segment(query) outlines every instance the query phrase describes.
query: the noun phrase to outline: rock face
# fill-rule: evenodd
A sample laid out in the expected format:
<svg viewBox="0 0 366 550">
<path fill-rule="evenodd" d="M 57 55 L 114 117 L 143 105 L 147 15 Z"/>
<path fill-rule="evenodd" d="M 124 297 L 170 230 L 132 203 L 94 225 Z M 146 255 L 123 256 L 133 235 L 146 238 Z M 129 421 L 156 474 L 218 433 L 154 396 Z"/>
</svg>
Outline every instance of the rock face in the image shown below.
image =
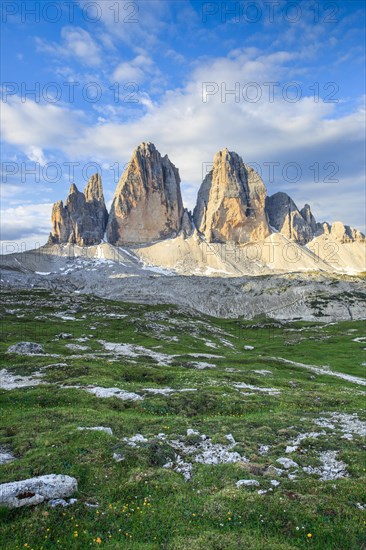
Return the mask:
<svg viewBox="0 0 366 550">
<path fill-rule="evenodd" d="M 71 496 L 77 489 L 77 481 L 75 478 L 65 475 L 50 474 L 21 481 L 0 484 L 0 505 L 6 506 L 10 508 L 16 508 L 39 504 L 45 501 Z"/>
<path fill-rule="evenodd" d="M 315 219 L 311 211 L 310 205 L 309 204 L 305 204 L 303 208 L 301 209 L 300 213 L 303 218 L 307 224 L 311 229 L 313 234 L 316 232 L 317 228 L 317 224 Z"/>
<path fill-rule="evenodd" d="M 66 243 L 75 244 L 82 246 L 88 246 L 99 244 L 103 239 L 107 224 L 108 217 L 103 194 L 101 179 L 99 174 L 95 174 L 90 179 L 83 193 L 79 192 L 75 184 L 71 184 L 70 191 L 64 206 L 62 201 L 59 201 L 54 204 L 52 212 L 52 222 L 53 228 L 49 240 L 50 244 Z"/>
<path fill-rule="evenodd" d="M 269 222 L 272 227 L 289 239 L 293 240 L 303 245 L 307 243 L 313 238 L 316 227 L 316 222 L 311 212 L 309 205 L 305 205 L 300 214 L 295 202 L 285 193 L 279 192 L 266 198 L 266 211 L 268 215 Z"/>
<path fill-rule="evenodd" d="M 214 156 L 213 168 L 205 178 L 198 193 L 197 203 L 193 215 L 195 225 L 198 231 L 203 234 L 206 240 L 210 242 L 227 242 L 244 243 L 263 239 L 268 236 L 270 232 L 265 211 L 266 188 L 258 174 L 250 167 L 244 164 L 242 158 L 237 154 L 225 148 Z"/>
<path fill-rule="evenodd" d="M 140 144 L 134 151 L 132 158 L 118 184 L 110 212 L 107 230 L 108 241 L 113 245 L 143 244 L 177 235 L 181 228 L 183 213 L 183 206 L 180 187 L 180 178 L 178 170 L 169 159 L 167 155 L 162 157 L 153 144 L 149 142 Z"/>
<path fill-rule="evenodd" d="M 192 235 L 194 231 L 194 227 L 191 213 L 186 209 L 184 209 L 181 226 L 181 229 L 184 237 L 186 238 Z"/>
</svg>

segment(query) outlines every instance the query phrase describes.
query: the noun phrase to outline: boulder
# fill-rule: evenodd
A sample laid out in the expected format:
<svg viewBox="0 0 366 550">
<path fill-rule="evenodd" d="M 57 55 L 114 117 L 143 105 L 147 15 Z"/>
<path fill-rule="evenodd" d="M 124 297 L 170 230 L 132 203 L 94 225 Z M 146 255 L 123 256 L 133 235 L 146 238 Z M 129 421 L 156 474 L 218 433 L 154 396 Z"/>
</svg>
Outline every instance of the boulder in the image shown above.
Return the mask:
<svg viewBox="0 0 366 550">
<path fill-rule="evenodd" d="M 59 499 L 71 496 L 77 489 L 77 481 L 75 478 L 65 475 L 50 474 L 20 481 L 0 484 L 0 505 L 6 506 L 10 508 L 17 508 L 25 506 L 29 506 L 39 504 L 43 502 L 55 499 Z"/>
<path fill-rule="evenodd" d="M 13 345 L 8 348 L 8 353 L 25 354 L 23 355 L 30 354 L 37 354 L 44 353 L 44 349 L 42 345 L 37 343 L 27 342 L 20 342 L 18 343 Z"/>
</svg>

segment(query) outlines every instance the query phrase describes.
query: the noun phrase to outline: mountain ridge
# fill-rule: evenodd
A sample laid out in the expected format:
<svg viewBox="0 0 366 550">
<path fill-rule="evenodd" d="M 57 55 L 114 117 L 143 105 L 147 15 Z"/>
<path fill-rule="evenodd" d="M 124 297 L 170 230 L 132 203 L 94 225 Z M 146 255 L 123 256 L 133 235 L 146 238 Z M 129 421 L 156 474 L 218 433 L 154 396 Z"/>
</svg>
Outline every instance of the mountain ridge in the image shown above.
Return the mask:
<svg viewBox="0 0 366 550">
<path fill-rule="evenodd" d="M 94 246 L 106 240 L 113 245 L 146 245 L 153 242 L 176 237 L 181 233 L 187 238 L 195 231 L 209 243 L 233 243 L 237 245 L 261 241 L 277 231 L 297 244 L 306 245 L 321 235 L 342 244 L 352 242 L 365 242 L 365 236 L 358 230 L 337 221 L 331 225 L 327 222 L 317 222 L 308 203 L 300 210 L 290 196 L 280 191 L 268 197 L 264 182 L 250 166 L 246 165 L 238 154 L 225 148 L 216 153 L 211 171 L 205 177 L 198 192 L 197 200 L 193 215 L 184 207 L 180 187 L 181 181 L 178 168 L 170 161 L 168 155 L 162 156 L 152 142 L 144 142 L 135 148 L 132 157 L 118 183 L 109 214 L 106 209 L 100 174 L 92 175 L 83 193 L 79 192 L 75 184 L 71 184 L 70 191 L 65 203 L 58 201 L 54 204 L 52 212 L 52 229 L 48 244 L 76 244 L 80 246 Z"/>
</svg>

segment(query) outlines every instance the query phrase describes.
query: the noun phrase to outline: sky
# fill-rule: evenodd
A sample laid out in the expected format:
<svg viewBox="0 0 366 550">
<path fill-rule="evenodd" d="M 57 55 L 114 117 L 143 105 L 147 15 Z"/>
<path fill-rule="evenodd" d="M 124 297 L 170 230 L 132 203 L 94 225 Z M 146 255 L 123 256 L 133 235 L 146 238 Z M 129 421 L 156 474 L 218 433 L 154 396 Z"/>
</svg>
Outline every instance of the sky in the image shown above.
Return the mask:
<svg viewBox="0 0 366 550">
<path fill-rule="evenodd" d="M 92 173 L 101 172 L 107 206 L 111 203 L 117 183 L 136 146 L 143 141 L 150 141 L 179 168 L 184 205 L 193 210 L 201 180 L 210 169 L 215 152 L 225 147 L 237 153 L 260 173 L 269 194 L 281 191 L 288 193 L 301 209 L 305 202 L 310 204 L 317 221 L 342 221 L 365 232 L 365 2 L 361 0 L 318 1 L 308 0 L 203 1 L 191 0 L 2 0 L 1 136 L 1 232 L 2 252 L 18 251 L 44 244 L 50 231 L 52 202 L 65 199 L 72 182 L 82 191 Z"/>
</svg>

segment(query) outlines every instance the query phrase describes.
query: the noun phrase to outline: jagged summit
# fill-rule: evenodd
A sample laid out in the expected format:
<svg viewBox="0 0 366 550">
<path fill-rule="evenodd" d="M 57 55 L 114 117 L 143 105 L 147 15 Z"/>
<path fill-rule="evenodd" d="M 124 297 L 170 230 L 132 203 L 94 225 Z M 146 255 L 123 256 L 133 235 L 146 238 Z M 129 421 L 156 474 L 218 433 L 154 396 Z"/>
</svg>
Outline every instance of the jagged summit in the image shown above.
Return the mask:
<svg viewBox="0 0 366 550">
<path fill-rule="evenodd" d="M 55 203 L 52 210 L 52 231 L 49 238 L 49 243 L 54 244 L 65 243 L 76 244 L 80 246 L 89 246 L 101 243 L 105 231 L 108 219 L 108 213 L 106 208 L 103 194 L 101 178 L 99 174 L 94 174 L 90 179 L 83 193 L 78 190 L 76 185 L 72 183 L 64 206 L 62 200 Z"/>
<path fill-rule="evenodd" d="M 307 219 L 309 219 L 310 223 L 316 227 L 316 223 L 313 219 L 309 205 L 305 205 L 303 210 L 306 218 L 303 217 L 293 200 L 285 192 L 278 192 L 273 195 L 266 198 L 266 211 L 268 215 L 270 225 L 288 238 L 304 245 L 310 241 L 313 237 L 314 233 L 312 226 L 308 223 Z"/>
<path fill-rule="evenodd" d="M 166 154 L 163 158 L 151 142 L 142 142 L 134 151 L 131 159 L 117 186 L 110 213 L 107 231 L 108 241 L 113 244 L 141 244 L 174 236 L 180 231 L 183 213 L 183 205 L 180 187 L 180 179 L 179 172 Z"/>
<path fill-rule="evenodd" d="M 303 208 L 299 210 L 294 201 L 285 192 L 278 192 L 273 195 L 266 198 L 266 210 L 269 220 L 270 226 L 289 239 L 302 245 L 306 245 L 315 237 L 323 236 L 327 238 L 341 243 L 362 242 L 365 240 L 365 236 L 359 231 L 349 226 L 345 226 L 342 222 L 334 222 L 331 226 L 328 222 L 317 223 L 309 205 L 305 204 Z"/>
<path fill-rule="evenodd" d="M 245 164 L 239 155 L 225 148 L 215 155 L 212 169 L 205 178 L 198 193 L 197 205 L 194 210 L 193 216 L 196 227 L 209 242 L 224 242 L 229 241 L 240 243 L 263 239 L 270 233 L 264 209 L 265 204 L 266 190 L 264 183 L 255 171 Z"/>
<path fill-rule="evenodd" d="M 312 213 L 311 208 L 309 204 L 305 204 L 303 208 L 300 211 L 300 213 L 303 218 L 307 224 L 311 229 L 311 230 L 314 235 L 317 229 L 317 224 L 315 218 Z"/>
</svg>

